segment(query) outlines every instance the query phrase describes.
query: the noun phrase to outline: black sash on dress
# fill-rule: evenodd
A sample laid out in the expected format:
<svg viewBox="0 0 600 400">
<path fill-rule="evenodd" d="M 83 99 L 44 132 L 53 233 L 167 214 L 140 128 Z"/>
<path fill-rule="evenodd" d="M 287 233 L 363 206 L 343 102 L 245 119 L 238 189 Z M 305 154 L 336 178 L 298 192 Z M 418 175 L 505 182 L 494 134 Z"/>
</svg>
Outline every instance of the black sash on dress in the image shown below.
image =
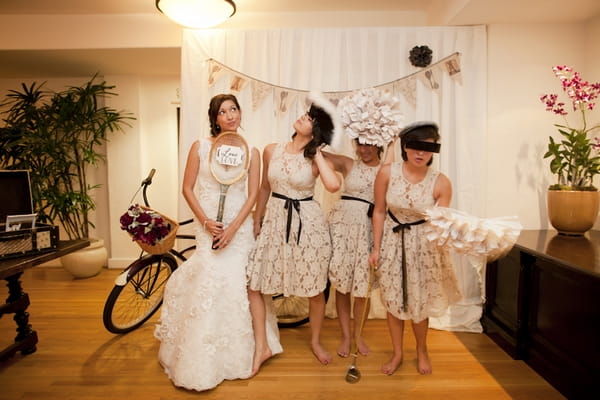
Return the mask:
<svg viewBox="0 0 600 400">
<path fill-rule="evenodd" d="M 292 218 L 292 210 L 294 209 L 298 212 L 299 222 L 298 232 L 297 239 L 297 245 L 299 242 L 302 228 L 302 224 L 300 216 L 300 201 L 308 201 L 313 199 L 313 195 L 302 199 L 292 199 L 288 197 L 278 193 L 272 192 L 271 196 L 277 198 L 285 200 L 284 209 L 288 210 L 287 218 L 286 233 L 286 243 L 288 243 L 290 234 Z"/>
<path fill-rule="evenodd" d="M 351 200 L 363 202 L 369 204 L 367 215 L 370 218 L 372 218 L 374 206 L 374 204 L 364 199 L 363 199 L 356 197 L 346 195 L 342 195 L 341 198 L 341 199 L 346 200 Z"/>
<path fill-rule="evenodd" d="M 424 219 L 408 223 L 400 223 L 393 213 L 388 209 L 388 214 L 391 218 L 397 225 L 393 229 L 393 233 L 401 232 L 402 250 L 402 260 L 401 264 L 402 270 L 402 275 L 401 280 L 403 292 L 403 298 L 402 309 L 405 313 L 407 310 L 407 304 L 408 300 L 407 289 L 407 275 L 405 255 L 405 242 L 404 233 L 406 229 L 410 229 L 411 226 L 423 224 L 427 221 Z"/>
</svg>

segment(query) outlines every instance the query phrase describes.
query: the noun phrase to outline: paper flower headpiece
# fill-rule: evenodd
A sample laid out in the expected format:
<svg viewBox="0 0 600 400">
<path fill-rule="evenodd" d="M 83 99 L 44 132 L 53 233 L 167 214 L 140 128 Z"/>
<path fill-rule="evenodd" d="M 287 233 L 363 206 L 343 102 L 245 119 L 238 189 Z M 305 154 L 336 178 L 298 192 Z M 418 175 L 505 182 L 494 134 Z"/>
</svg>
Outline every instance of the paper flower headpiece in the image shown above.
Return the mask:
<svg viewBox="0 0 600 400">
<path fill-rule="evenodd" d="M 341 122 L 346 134 L 353 139 L 358 139 L 359 143 L 379 146 L 384 147 L 390 143 L 402 130 L 402 121 L 404 117 L 400 109 L 400 104 L 398 100 L 388 92 L 371 88 L 361 90 L 341 99 L 338 105 L 341 116 Z"/>
</svg>

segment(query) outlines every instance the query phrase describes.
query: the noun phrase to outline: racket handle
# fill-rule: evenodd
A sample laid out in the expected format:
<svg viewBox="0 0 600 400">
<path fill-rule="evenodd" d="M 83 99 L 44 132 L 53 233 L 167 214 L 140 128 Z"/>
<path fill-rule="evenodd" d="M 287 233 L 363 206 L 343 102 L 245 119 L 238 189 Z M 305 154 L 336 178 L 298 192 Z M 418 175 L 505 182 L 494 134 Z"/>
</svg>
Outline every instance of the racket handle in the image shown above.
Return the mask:
<svg viewBox="0 0 600 400">
<path fill-rule="evenodd" d="M 226 196 L 226 192 L 221 192 L 216 221 L 219 222 L 221 222 L 223 217 L 225 200 Z"/>
<path fill-rule="evenodd" d="M 221 193 L 221 199 L 220 197 L 218 216 L 217 214 L 216 222 L 222 222 L 223 211 L 223 207 L 225 196 L 224 198 L 223 193 Z M 216 250 L 220 249 L 217 246 L 218 239 L 213 239 L 212 245 L 211 248 L 212 250 Z"/>
<path fill-rule="evenodd" d="M 224 189 L 222 184 L 220 198 L 217 215 L 216 221 L 221 223 L 223 217 L 226 194 L 227 189 L 226 188 Z M 218 250 L 217 244 L 217 240 L 215 239 L 212 244 L 211 249 L 214 250 Z"/>
<path fill-rule="evenodd" d="M 216 220 L 218 222 L 222 222 L 224 210 L 224 206 L 227 192 L 229 185 L 220 184 L 220 195 L 217 215 Z M 219 249 L 216 245 L 217 241 L 218 240 L 214 239 L 211 248 L 213 250 L 217 250 Z"/>
</svg>

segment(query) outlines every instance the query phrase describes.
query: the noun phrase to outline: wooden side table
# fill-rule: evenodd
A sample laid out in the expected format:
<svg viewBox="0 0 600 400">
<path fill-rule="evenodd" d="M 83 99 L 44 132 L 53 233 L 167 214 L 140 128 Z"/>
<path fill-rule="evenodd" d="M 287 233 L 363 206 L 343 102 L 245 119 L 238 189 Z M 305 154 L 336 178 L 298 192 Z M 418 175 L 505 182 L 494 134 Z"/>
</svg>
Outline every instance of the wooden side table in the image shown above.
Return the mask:
<svg viewBox="0 0 600 400">
<path fill-rule="evenodd" d="M 13 356 L 16 352 L 20 351 L 24 355 L 30 354 L 36 351 L 38 339 L 36 331 L 32 330 L 29 320 L 29 313 L 26 311 L 30 303 L 28 294 L 23 291 L 20 280 L 21 275 L 25 270 L 62 256 L 90 245 L 88 240 L 71 240 L 69 241 L 60 241 L 57 249 L 52 251 L 38 254 L 4 260 L 0 260 L 0 279 L 6 279 L 9 295 L 4 304 L 0 305 L 0 316 L 7 314 L 14 314 L 14 319 L 17 326 L 16 330 L 17 334 L 13 344 L 0 351 L 0 361 L 5 360 Z"/>
</svg>

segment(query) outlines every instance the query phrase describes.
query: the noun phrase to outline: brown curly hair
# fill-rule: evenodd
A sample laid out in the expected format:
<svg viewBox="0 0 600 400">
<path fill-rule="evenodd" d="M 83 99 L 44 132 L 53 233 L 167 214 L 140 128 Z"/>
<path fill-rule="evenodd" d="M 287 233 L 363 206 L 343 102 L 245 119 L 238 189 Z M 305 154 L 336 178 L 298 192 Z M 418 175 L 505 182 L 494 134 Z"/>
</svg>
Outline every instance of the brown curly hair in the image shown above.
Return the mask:
<svg viewBox="0 0 600 400">
<path fill-rule="evenodd" d="M 230 100 L 234 102 L 240 112 L 241 108 L 237 99 L 233 94 L 218 94 L 213 97 L 210 101 L 208 112 L 210 127 L 211 136 L 218 136 L 221 131 L 221 127 L 217 124 L 217 119 L 220 107 L 224 101 Z"/>
</svg>

